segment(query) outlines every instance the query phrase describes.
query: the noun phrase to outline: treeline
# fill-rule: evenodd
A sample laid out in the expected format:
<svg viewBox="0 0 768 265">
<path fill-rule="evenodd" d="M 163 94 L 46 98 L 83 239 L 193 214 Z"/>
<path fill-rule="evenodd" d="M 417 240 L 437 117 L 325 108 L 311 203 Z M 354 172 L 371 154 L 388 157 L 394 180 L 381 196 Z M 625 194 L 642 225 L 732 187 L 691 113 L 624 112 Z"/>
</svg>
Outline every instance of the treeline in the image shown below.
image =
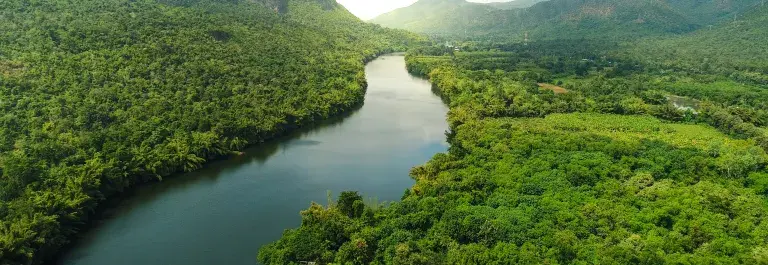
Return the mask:
<svg viewBox="0 0 768 265">
<path fill-rule="evenodd" d="M 362 200 L 357 199 L 358 210 L 350 214 L 341 200 L 328 208 L 317 205 L 302 213 L 302 227 L 286 232 L 280 241 L 263 249 L 259 257 L 265 264 L 296 264 L 300 261 L 348 264 L 662 264 L 688 263 L 759 264 L 764 261 L 766 224 L 765 219 L 765 152 L 745 141 L 734 141 L 705 126 L 668 124 L 649 117 L 585 114 L 556 114 L 546 118 L 508 119 L 482 119 L 456 127 L 450 154 L 438 155 L 425 165 L 411 170 L 417 182 L 400 201 L 387 208 L 363 207 Z"/>
<path fill-rule="evenodd" d="M 673 36 L 708 27 L 726 20 L 731 20 L 736 16 L 740 17 L 751 10 L 761 6 L 761 0 L 722 1 L 676 0 L 663 1 L 655 0 L 547 0 L 522 8 L 501 9 L 497 10 L 488 6 L 453 0 L 421 0 L 410 6 L 379 16 L 371 21 L 389 27 L 400 28 L 436 36 L 460 39 L 510 41 L 522 41 L 527 37 L 532 40 L 564 40 L 593 39 L 635 41 L 641 38 L 655 36 Z"/>
<path fill-rule="evenodd" d="M 456 85 L 469 80 L 480 80 L 476 86 L 497 85 L 525 81 L 531 91 L 536 91 L 534 83 L 549 83 L 563 86 L 572 95 L 560 95 L 559 99 L 579 98 L 576 102 L 560 103 L 562 110 L 551 110 L 552 101 L 542 105 L 540 99 L 524 101 L 543 115 L 554 112 L 571 111 L 581 111 L 622 114 L 650 114 L 667 120 L 705 122 L 734 136 L 753 138 L 762 146 L 768 146 L 761 128 L 767 126 L 768 112 L 768 91 L 765 86 L 750 80 L 744 80 L 736 77 L 750 74 L 751 68 L 728 66 L 727 62 L 733 59 L 729 54 L 707 53 L 710 59 L 704 65 L 720 65 L 719 70 L 705 71 L 681 71 L 691 62 L 683 57 L 676 61 L 669 57 L 664 68 L 652 60 L 667 55 L 649 54 L 644 58 L 635 45 L 622 44 L 591 40 L 571 41 L 545 41 L 526 44 L 518 43 L 469 42 L 461 45 L 461 50 L 469 52 L 457 52 L 442 46 L 421 47 L 413 50 L 408 66 L 411 73 L 426 77 L 433 73 L 435 81 L 447 80 L 445 84 L 435 84 L 442 90 L 453 90 Z M 694 106 L 675 106 L 676 102 L 671 98 L 682 98 Z M 711 44 L 735 52 L 735 48 L 719 42 Z M 738 57 L 748 58 L 755 50 L 743 50 Z M 679 42 L 687 42 L 687 38 L 698 38 L 696 34 L 680 38 Z M 658 41 L 650 40 L 639 45 L 652 45 Z M 488 106 L 488 102 L 476 104 L 481 108 Z M 761 22 L 764 16 L 755 16 Z M 730 29 L 726 24 L 721 31 Z M 767 28 L 757 27 L 763 31 Z"/>
<path fill-rule="evenodd" d="M 678 73 L 699 74 L 709 74 L 728 77 L 739 82 L 757 85 L 768 85 L 768 47 L 762 44 L 768 41 L 768 6 L 756 6 L 749 12 L 735 16 L 718 24 L 683 37 L 654 39 L 640 42 L 620 51 L 625 56 L 631 56 L 637 58 L 658 71 L 673 71 Z"/>
<path fill-rule="evenodd" d="M 0 171 L 0 264 L 37 264 L 53 254 L 78 231 L 100 201 L 137 183 L 157 180 L 176 172 L 196 170 L 211 159 L 236 153 L 248 145 L 256 144 L 292 130 L 349 110 L 362 103 L 365 90 L 364 62 L 382 53 L 403 49 L 421 40 L 415 35 L 401 31 L 388 30 L 362 22 L 341 8 L 312 0 L 281 1 L 287 13 L 247 1 L 153 1 L 106 0 L 40 1 L 10 0 L 0 3 Z"/>
<path fill-rule="evenodd" d="M 281 239 L 259 251 L 259 260 L 266 264 L 298 264 L 303 261 L 341 264 L 768 264 L 768 224 L 764 211 L 768 208 L 768 140 L 765 129 L 765 90 L 751 81 L 741 81 L 724 72 L 675 71 L 652 64 L 622 44 L 601 51 L 605 45 L 564 41 L 500 45 L 474 42 L 460 45 L 461 53 L 442 45 L 412 49 L 406 57 L 409 72 L 429 78 L 438 94 L 449 104 L 449 153 L 436 155 L 431 161 L 410 171 L 417 183 L 404 194 L 402 200 L 387 207 L 363 204 L 362 195 L 346 192 L 334 203 L 325 207 L 315 204 L 302 214 L 302 227 L 286 231 Z M 555 93 L 553 85 L 566 90 Z"/>
</svg>

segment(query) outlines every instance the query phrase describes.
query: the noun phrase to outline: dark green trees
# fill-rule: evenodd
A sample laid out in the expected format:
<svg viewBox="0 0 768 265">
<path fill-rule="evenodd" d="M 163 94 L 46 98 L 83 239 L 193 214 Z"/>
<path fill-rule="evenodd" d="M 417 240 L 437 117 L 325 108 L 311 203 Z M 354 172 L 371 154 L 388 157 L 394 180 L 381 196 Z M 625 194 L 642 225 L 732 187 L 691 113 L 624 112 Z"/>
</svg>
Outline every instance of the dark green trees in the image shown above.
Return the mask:
<svg viewBox="0 0 768 265">
<path fill-rule="evenodd" d="M 209 159 L 225 156 L 289 131 L 349 110 L 361 103 L 365 89 L 363 62 L 381 53 L 404 48 L 420 40 L 409 33 L 384 29 L 364 23 L 330 1 L 303 0 L 252 1 L 174 0 L 40 1 L 10 0 L 0 2 L 0 186 L 0 264 L 37 264 L 54 253 L 78 230 L 98 202 L 139 182 L 156 180 L 173 173 L 198 169 Z"/>
<path fill-rule="evenodd" d="M 492 40 L 464 43 L 462 52 L 454 52 L 441 45 L 410 50 L 406 58 L 409 72 L 428 78 L 449 106 L 449 151 L 410 171 L 417 183 L 406 192 L 402 200 L 387 207 L 365 207 L 362 218 L 336 210 L 341 217 L 287 231 L 283 238 L 259 251 L 259 259 L 266 264 L 295 264 L 300 261 L 342 264 L 767 264 L 768 233 L 766 188 L 768 168 L 766 125 L 763 121 L 767 90 L 755 77 L 767 74 L 758 61 L 745 64 L 734 63 L 744 58 L 764 56 L 755 45 L 762 35 L 749 33 L 740 40 L 754 46 L 741 50 L 726 43 L 700 37 L 714 34 L 701 32 L 672 40 L 649 40 L 640 44 L 615 44 L 591 40 L 498 44 Z M 327 251 L 311 260 L 298 260 L 302 250 L 290 240 L 297 235 L 339 224 L 349 224 L 342 241 L 337 237 L 323 237 Z M 739 24 L 724 24 L 718 29 L 735 38 L 738 31 L 763 32 L 763 13 L 753 13 L 749 20 Z M 637 53 L 641 49 L 649 47 L 664 49 L 667 42 L 682 45 L 673 49 L 691 54 Z M 694 41 L 701 41 L 724 52 L 696 50 Z M 560 85 L 566 92 L 553 93 L 552 84 Z M 348 202 L 358 197 L 353 193 L 345 193 Z"/>
</svg>

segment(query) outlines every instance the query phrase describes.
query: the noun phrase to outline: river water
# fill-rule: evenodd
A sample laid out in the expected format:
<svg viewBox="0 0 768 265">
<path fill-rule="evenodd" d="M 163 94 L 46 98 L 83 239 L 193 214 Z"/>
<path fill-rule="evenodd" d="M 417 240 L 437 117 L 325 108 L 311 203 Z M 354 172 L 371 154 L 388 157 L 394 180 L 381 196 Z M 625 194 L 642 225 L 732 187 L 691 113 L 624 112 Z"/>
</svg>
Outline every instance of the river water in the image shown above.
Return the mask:
<svg viewBox="0 0 768 265">
<path fill-rule="evenodd" d="M 414 183 L 408 176 L 410 168 L 428 161 L 434 154 L 447 150 L 444 133 L 447 129 L 445 118 L 447 110 L 437 95 L 433 94 L 427 81 L 408 75 L 403 55 L 385 55 L 366 65 L 366 74 L 369 85 L 364 106 L 354 113 L 314 128 L 247 150 L 245 155 L 209 164 L 202 170 L 169 178 L 161 182 L 139 187 L 110 207 L 103 215 L 56 263 L 68 265 L 181 265 L 208 264 L 247 265 L 256 264 L 257 251 L 262 246 L 279 238 L 283 230 L 301 225 L 299 211 L 307 208 L 313 200 L 326 205 L 328 191 L 333 192 L 335 198 L 340 191 L 355 190 L 369 198 L 376 198 L 379 202 L 399 200 L 405 190 Z"/>
</svg>

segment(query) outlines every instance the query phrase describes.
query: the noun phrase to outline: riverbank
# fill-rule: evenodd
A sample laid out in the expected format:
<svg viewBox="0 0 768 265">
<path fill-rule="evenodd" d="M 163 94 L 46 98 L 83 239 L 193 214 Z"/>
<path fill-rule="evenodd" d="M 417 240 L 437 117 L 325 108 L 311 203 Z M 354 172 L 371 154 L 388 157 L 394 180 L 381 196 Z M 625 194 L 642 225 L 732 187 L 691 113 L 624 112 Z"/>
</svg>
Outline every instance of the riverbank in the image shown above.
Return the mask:
<svg viewBox="0 0 768 265">
<path fill-rule="evenodd" d="M 365 79 L 356 79 L 360 93 L 353 93 L 354 99 L 351 103 L 330 101 L 330 113 L 318 113 L 297 119 L 286 119 L 294 122 L 277 128 L 277 130 L 255 135 L 250 139 L 246 139 L 247 144 L 237 150 L 229 151 L 222 155 L 213 156 L 200 163 L 200 168 L 204 169 L 215 165 L 219 162 L 238 158 L 238 156 L 249 155 L 248 151 L 261 146 L 271 146 L 270 142 L 290 139 L 314 128 L 321 128 L 327 126 L 331 126 L 335 123 L 340 122 L 362 108 L 368 84 Z M 79 233 L 88 232 L 101 222 L 110 217 L 112 211 L 122 203 L 135 196 L 139 189 L 172 179 L 184 177 L 184 170 L 178 170 L 152 178 L 134 178 L 136 181 L 121 191 L 113 194 L 105 194 L 105 198 L 92 209 L 90 214 L 85 215 L 81 220 L 82 224 L 79 229 Z M 77 246 L 80 240 L 76 234 L 69 239 L 70 243 L 65 245 L 53 255 L 45 260 L 44 264 L 56 264 L 70 251 Z M 385 54 L 392 53 L 391 49 L 374 52 L 374 54 L 362 56 L 361 64 L 366 64 Z M 365 75 L 362 69 L 356 76 Z"/>
<path fill-rule="evenodd" d="M 449 152 L 439 154 L 425 164 L 410 171 L 415 183 L 399 201 L 385 206 L 368 203 L 358 194 L 342 193 L 335 202 L 324 205 L 314 204 L 302 212 L 302 225 L 284 233 L 281 239 L 261 249 L 258 257 L 263 264 L 283 264 L 309 262 L 321 264 L 547 264 L 634 264 L 639 258 L 657 263 L 705 263 L 709 261 L 756 264 L 764 260 L 767 204 L 765 200 L 768 156 L 761 144 L 765 138 L 750 138 L 735 134 L 733 130 L 764 132 L 721 109 L 712 118 L 696 123 L 693 113 L 679 110 L 657 91 L 628 90 L 626 84 L 638 80 L 621 78 L 566 85 L 570 93 L 558 94 L 538 88 L 546 75 L 523 70 L 509 71 L 465 68 L 450 56 L 409 56 L 409 70 L 419 74 L 428 74 L 436 89 L 450 102 L 449 123 Z"/>
<path fill-rule="evenodd" d="M 413 182 L 407 175 L 411 167 L 426 161 L 434 154 L 445 151 L 444 133 L 447 128 L 444 117 L 447 109 L 431 91 L 428 81 L 408 76 L 402 56 L 383 55 L 366 66 L 368 89 L 363 106 L 340 121 L 271 141 L 245 151 L 245 155 L 215 162 L 201 170 L 140 187 L 133 195 L 119 202 L 93 230 L 87 232 L 79 242 L 55 263 L 69 265 L 134 264 L 255 264 L 254 252 L 258 247 L 279 237 L 284 229 L 298 225 L 297 213 L 311 201 L 325 202 L 327 191 L 360 190 L 380 201 L 396 201 Z"/>
</svg>

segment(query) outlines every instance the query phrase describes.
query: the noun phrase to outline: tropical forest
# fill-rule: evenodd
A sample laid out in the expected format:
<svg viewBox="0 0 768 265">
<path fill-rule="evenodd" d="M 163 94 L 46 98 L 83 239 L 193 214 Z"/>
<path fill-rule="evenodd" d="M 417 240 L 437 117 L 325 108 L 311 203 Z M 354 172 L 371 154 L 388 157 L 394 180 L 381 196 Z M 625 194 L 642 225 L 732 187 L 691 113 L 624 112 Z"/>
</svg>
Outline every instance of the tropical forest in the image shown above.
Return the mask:
<svg viewBox="0 0 768 265">
<path fill-rule="evenodd" d="M 768 7 L 764 0 L 526 0 L 500 1 L 416 0 L 396 6 L 395 1 L 273 0 L 3 0 L 0 4 L 0 265 L 78 264 L 267 264 L 618 264 L 768 264 Z M 373 19 L 359 19 L 361 11 L 377 12 Z"/>
</svg>

